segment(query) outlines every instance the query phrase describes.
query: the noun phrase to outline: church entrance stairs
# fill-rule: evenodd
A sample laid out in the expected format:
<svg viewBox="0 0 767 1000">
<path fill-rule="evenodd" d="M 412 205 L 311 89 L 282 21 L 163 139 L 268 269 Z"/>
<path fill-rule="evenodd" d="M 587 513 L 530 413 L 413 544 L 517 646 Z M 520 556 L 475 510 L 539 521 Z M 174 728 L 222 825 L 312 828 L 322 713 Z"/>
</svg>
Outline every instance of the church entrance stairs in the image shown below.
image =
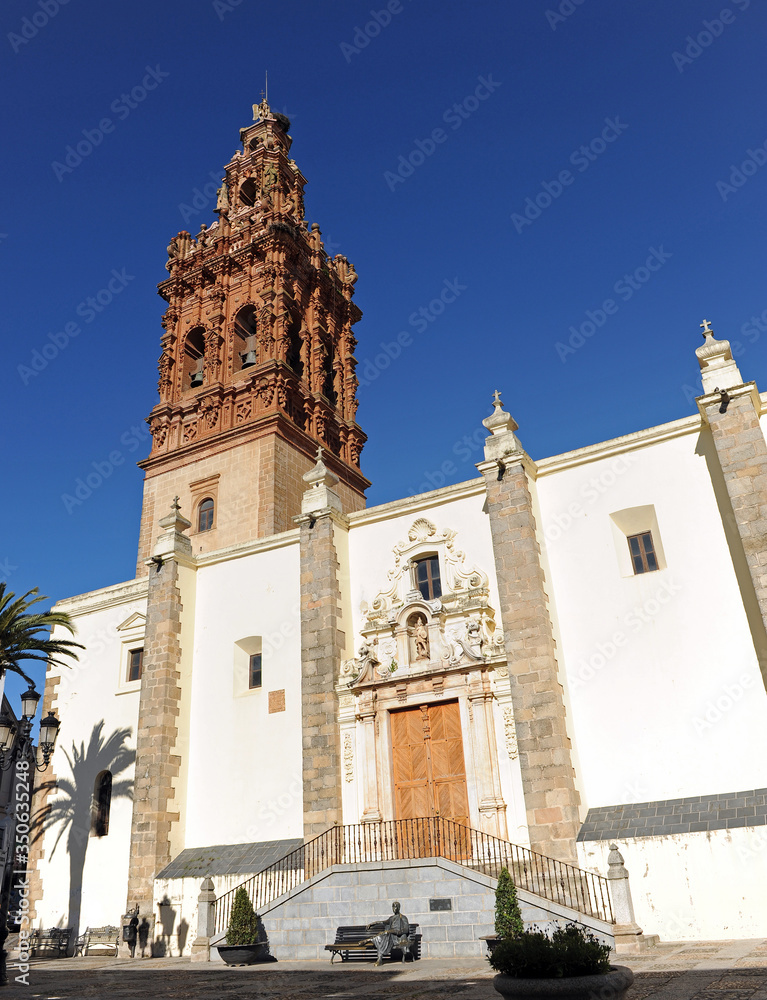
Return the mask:
<svg viewBox="0 0 767 1000">
<path fill-rule="evenodd" d="M 608 879 L 446 819 L 435 817 L 330 828 L 242 883 L 264 923 L 277 957 L 318 958 L 340 924 L 365 924 L 385 916 L 396 898 L 409 919 L 420 924 L 423 933 L 422 952 L 426 958 L 482 954 L 481 935 L 494 933 L 494 892 L 501 867 L 507 867 L 514 878 L 524 919 L 544 926 L 553 921 L 578 921 L 612 945 L 614 920 Z M 217 899 L 213 943 L 224 939 L 236 888 Z"/>
</svg>

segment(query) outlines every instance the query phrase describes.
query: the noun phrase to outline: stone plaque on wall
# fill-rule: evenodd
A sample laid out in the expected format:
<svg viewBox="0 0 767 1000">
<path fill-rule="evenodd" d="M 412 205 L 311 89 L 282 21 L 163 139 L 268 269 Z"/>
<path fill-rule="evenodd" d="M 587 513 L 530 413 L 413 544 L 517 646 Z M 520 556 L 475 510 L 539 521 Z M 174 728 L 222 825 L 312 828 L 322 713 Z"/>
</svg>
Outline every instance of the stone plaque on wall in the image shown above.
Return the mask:
<svg viewBox="0 0 767 1000">
<path fill-rule="evenodd" d="M 285 689 L 269 691 L 268 696 L 268 709 L 269 713 L 275 713 L 285 711 Z"/>
<path fill-rule="evenodd" d="M 430 911 L 448 911 L 452 910 L 452 902 L 450 898 L 429 898 L 429 907 Z"/>
</svg>

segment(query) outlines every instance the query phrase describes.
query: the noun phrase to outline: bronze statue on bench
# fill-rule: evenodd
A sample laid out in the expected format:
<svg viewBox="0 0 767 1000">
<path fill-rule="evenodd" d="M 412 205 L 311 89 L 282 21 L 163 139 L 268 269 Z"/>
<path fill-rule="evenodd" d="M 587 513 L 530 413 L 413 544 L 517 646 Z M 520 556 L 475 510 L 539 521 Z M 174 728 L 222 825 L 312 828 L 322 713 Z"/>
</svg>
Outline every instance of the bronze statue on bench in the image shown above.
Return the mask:
<svg viewBox="0 0 767 1000">
<path fill-rule="evenodd" d="M 368 929 L 378 932 L 368 940 L 376 947 L 378 957 L 376 962 L 376 966 L 382 965 L 382 959 L 390 955 L 393 949 L 400 949 L 402 954 L 402 962 L 405 962 L 406 955 L 410 953 L 410 925 L 407 917 L 400 912 L 400 901 L 395 901 L 392 905 L 393 915 L 383 922 L 375 922 L 368 925 Z"/>
</svg>

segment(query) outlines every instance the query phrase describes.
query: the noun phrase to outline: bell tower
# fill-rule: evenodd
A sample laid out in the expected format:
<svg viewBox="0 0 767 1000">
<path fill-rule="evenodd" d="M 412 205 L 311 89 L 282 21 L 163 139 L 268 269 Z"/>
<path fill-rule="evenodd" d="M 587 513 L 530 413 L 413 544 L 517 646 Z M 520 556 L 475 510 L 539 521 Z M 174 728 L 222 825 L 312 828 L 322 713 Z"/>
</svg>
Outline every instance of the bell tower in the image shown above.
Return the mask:
<svg viewBox="0 0 767 1000">
<path fill-rule="evenodd" d="M 217 221 L 202 227 L 195 238 L 183 230 L 169 242 L 168 278 L 157 287 L 169 306 L 163 316 L 158 388 L 161 399 L 148 418 L 152 439 L 151 455 L 141 463 L 145 479 L 137 574 L 144 574 L 158 522 L 176 495 L 193 524 L 190 533 L 194 554 L 244 542 L 293 528 L 293 516 L 301 513 L 302 476 L 314 466 L 318 444 L 324 449 L 324 462 L 340 478 L 337 490 L 345 513 L 365 507 L 366 480 L 358 465 L 366 437 L 354 420 L 357 408 L 353 326 L 362 316 L 352 300 L 357 274 L 345 256 L 327 257 L 317 223 L 309 229 L 304 217 L 303 191 L 306 181 L 290 154 L 289 119 L 271 110 L 265 100 L 253 107 L 254 122 L 239 133 L 242 144 L 226 167 L 216 209 Z"/>
</svg>

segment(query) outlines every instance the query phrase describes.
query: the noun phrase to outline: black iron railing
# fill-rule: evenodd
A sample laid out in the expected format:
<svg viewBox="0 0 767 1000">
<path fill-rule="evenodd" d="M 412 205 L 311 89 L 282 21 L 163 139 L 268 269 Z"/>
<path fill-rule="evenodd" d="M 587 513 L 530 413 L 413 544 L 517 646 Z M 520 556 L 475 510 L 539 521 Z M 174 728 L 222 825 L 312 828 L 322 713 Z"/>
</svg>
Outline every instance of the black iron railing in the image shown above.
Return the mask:
<svg viewBox="0 0 767 1000">
<path fill-rule="evenodd" d="M 608 880 L 602 876 L 440 817 L 433 817 L 333 827 L 291 852 L 216 900 L 215 931 L 221 934 L 227 929 L 236 888 L 245 888 L 256 910 L 333 865 L 433 857 L 441 857 L 496 878 L 504 866 L 510 871 L 516 886 L 573 909 L 584 915 L 612 923 L 613 915 Z"/>
</svg>

